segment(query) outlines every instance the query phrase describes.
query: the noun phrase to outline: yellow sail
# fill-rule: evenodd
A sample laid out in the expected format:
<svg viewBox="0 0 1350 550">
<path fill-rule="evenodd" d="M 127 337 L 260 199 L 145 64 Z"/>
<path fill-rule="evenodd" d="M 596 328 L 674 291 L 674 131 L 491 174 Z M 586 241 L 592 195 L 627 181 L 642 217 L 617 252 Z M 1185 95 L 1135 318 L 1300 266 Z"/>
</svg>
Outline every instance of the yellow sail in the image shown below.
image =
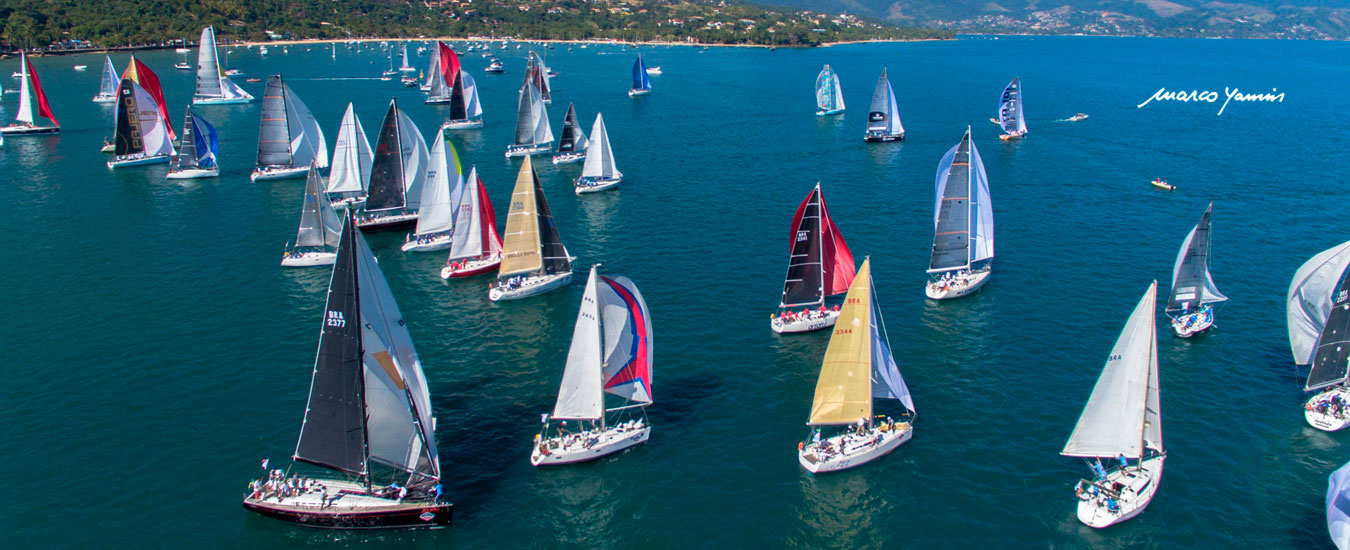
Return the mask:
<svg viewBox="0 0 1350 550">
<path fill-rule="evenodd" d="M 541 270 L 543 260 L 541 252 L 537 206 L 535 198 L 535 183 L 537 179 L 530 159 L 527 155 L 518 174 L 517 181 L 512 194 L 503 242 L 503 258 L 499 271 L 499 276 L 508 276 Z"/>
<path fill-rule="evenodd" d="M 848 291 L 824 357 L 808 425 L 836 425 L 856 423 L 860 419 L 870 419 L 872 412 L 871 380 L 872 298 L 869 259 L 865 259 Z"/>
</svg>

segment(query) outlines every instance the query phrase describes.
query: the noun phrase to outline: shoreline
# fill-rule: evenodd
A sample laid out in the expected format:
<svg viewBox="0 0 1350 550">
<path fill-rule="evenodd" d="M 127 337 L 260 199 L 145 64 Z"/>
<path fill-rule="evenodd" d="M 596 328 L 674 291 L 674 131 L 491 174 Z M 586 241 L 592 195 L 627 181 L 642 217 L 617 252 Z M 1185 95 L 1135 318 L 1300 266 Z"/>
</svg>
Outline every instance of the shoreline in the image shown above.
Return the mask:
<svg viewBox="0 0 1350 550">
<path fill-rule="evenodd" d="M 461 42 L 484 42 L 489 43 L 505 41 L 519 43 L 613 45 L 713 47 L 768 48 L 783 48 L 800 49 L 855 44 L 947 41 L 957 38 L 877 39 L 824 42 L 817 46 L 716 43 L 667 41 L 644 41 L 636 42 L 613 39 L 525 39 L 471 36 L 467 37 L 384 38 L 334 39 L 303 39 L 235 42 L 221 47 L 238 47 L 307 45 L 337 43 L 390 42 L 420 42 L 443 41 L 448 43 Z"/>
</svg>

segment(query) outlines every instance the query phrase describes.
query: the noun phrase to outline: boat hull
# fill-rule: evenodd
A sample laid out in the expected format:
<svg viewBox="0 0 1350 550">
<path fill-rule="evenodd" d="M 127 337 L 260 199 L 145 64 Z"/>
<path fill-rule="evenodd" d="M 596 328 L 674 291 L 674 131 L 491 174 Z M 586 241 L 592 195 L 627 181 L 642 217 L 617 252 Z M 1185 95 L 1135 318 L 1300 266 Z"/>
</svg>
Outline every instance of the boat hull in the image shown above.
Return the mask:
<svg viewBox="0 0 1350 550">
<path fill-rule="evenodd" d="M 1331 432 L 1341 430 L 1350 424 L 1350 406 L 1342 405 L 1338 412 L 1329 402 L 1334 397 L 1339 397 L 1342 403 L 1350 404 L 1350 388 L 1343 386 L 1334 386 L 1315 395 L 1305 403 L 1305 420 L 1312 426 L 1320 430 Z"/>
<path fill-rule="evenodd" d="M 116 100 L 116 96 L 112 95 L 107 96 L 95 96 L 92 100 L 92 102 L 101 104 L 105 104 L 114 103 Z"/>
<path fill-rule="evenodd" d="M 1025 135 L 1025 132 L 1014 132 L 1010 133 L 1007 133 L 999 136 L 999 139 L 1003 141 L 1010 141 L 1018 139 L 1022 139 Z"/>
<path fill-rule="evenodd" d="M 846 451 L 824 456 L 816 445 L 803 446 L 799 451 L 799 462 L 803 468 L 814 474 L 824 473 L 844 470 L 863 465 L 884 456 L 912 438 L 913 432 L 913 424 L 905 422 L 896 422 L 896 428 L 882 432 L 875 427 L 866 439 L 858 440 L 856 435 L 845 434 L 826 439 L 822 443 L 829 443 L 838 448 L 842 441 Z"/>
<path fill-rule="evenodd" d="M 806 317 L 798 316 L 786 321 L 781 314 L 771 318 L 771 329 L 778 334 L 810 332 L 832 327 L 836 324 L 839 314 L 839 310 L 826 310 L 822 317 L 818 311 L 811 314 L 816 316 Z"/>
<path fill-rule="evenodd" d="M 648 89 L 630 89 L 628 92 L 629 97 L 634 97 L 648 95 L 652 92 Z"/>
<path fill-rule="evenodd" d="M 844 109 L 836 109 L 832 110 L 818 110 L 816 113 L 817 116 L 830 116 L 842 114 L 844 111 Z"/>
<path fill-rule="evenodd" d="M 992 272 L 988 270 L 971 273 L 966 280 L 945 286 L 938 284 L 940 281 L 930 281 L 926 286 L 926 297 L 936 300 L 942 300 L 960 298 L 975 293 L 987 282 Z"/>
<path fill-rule="evenodd" d="M 570 464 L 589 461 L 620 452 L 626 449 L 647 442 L 652 428 L 648 424 L 635 428 L 621 425 L 606 430 L 597 437 L 591 439 L 589 446 L 585 444 L 586 439 L 577 434 L 566 437 L 555 437 L 535 444 L 530 457 L 531 464 L 535 466 L 544 466 Z M 566 446 L 565 441 L 572 443 Z"/>
<path fill-rule="evenodd" d="M 542 277 L 533 277 L 528 279 L 518 287 L 510 289 L 500 285 L 495 285 L 489 289 L 489 298 L 493 301 L 511 300 L 520 299 L 540 294 L 565 285 L 571 282 L 572 273 L 570 271 L 565 273 L 549 275 Z"/>
<path fill-rule="evenodd" d="M 191 169 L 175 171 L 171 171 L 166 175 L 166 179 L 191 179 L 219 177 L 219 168 L 205 169 L 195 168 L 197 169 Z"/>
<path fill-rule="evenodd" d="M 1142 471 L 1134 469 L 1120 469 L 1108 473 L 1107 480 L 1101 484 L 1109 486 L 1119 483 L 1122 487 L 1120 491 L 1120 498 L 1114 499 L 1118 508 L 1114 511 L 1110 510 L 1105 495 L 1092 496 L 1085 493 L 1078 498 L 1077 517 L 1084 524 L 1094 528 L 1104 528 L 1130 519 L 1140 514 L 1148 505 L 1156 493 L 1162 472 L 1165 455 L 1158 455 L 1142 461 Z"/>
<path fill-rule="evenodd" d="M 881 143 L 901 141 L 905 139 L 904 133 L 898 134 L 886 134 L 868 133 L 864 138 L 865 142 L 872 143 Z"/>
<path fill-rule="evenodd" d="M 1151 181 L 1150 183 L 1153 187 L 1164 190 L 1175 190 L 1175 186 L 1166 182 L 1158 181 Z"/>
<path fill-rule="evenodd" d="M 582 161 L 586 158 L 586 154 L 584 152 L 578 153 L 573 152 L 571 153 L 561 153 L 552 157 L 552 164 L 556 165 L 576 163 L 577 162 Z"/>
<path fill-rule="evenodd" d="M 579 178 L 575 183 L 575 192 L 579 195 L 583 194 L 601 192 L 615 187 L 621 183 L 622 178 L 613 178 L 609 179 L 588 179 L 584 180 Z"/>
<path fill-rule="evenodd" d="M 1205 310 L 1182 316 L 1172 320 L 1170 324 L 1175 335 L 1182 338 L 1188 338 L 1206 331 L 1213 326 L 1214 321 L 1212 312 L 1206 308 Z"/>
<path fill-rule="evenodd" d="M 507 158 L 539 155 L 548 153 L 552 151 L 551 144 L 538 144 L 536 145 L 514 145 L 508 146 L 505 155 Z"/>
<path fill-rule="evenodd" d="M 429 241 L 420 243 L 414 240 L 406 242 L 402 245 L 401 250 L 405 252 L 429 252 L 449 249 L 453 243 L 451 237 L 448 233 L 437 237 Z"/>
<path fill-rule="evenodd" d="M 218 98 L 211 97 L 207 98 L 200 98 L 194 97 L 193 101 L 193 105 L 220 105 L 243 104 L 251 103 L 255 99 L 251 97 L 237 98 L 226 98 L 222 97 Z"/>
<path fill-rule="evenodd" d="M 170 162 L 170 155 L 156 155 L 130 159 L 108 161 L 106 164 L 109 169 L 114 169 L 127 167 L 154 164 Z"/>
<path fill-rule="evenodd" d="M 444 266 L 439 275 L 444 279 L 471 277 L 495 271 L 500 266 L 501 260 L 501 256 L 497 255 L 489 258 L 473 259 L 467 261 L 460 267 Z"/>
<path fill-rule="evenodd" d="M 310 167 L 306 166 L 304 167 L 297 167 L 274 169 L 260 170 L 256 169 L 250 176 L 250 180 L 254 182 L 261 181 L 270 181 L 305 177 Z"/>
<path fill-rule="evenodd" d="M 468 129 L 483 128 L 483 122 L 480 118 L 475 120 L 453 121 L 448 121 L 442 124 L 441 129 L 444 131 L 448 131 Z"/>
<path fill-rule="evenodd" d="M 416 213 L 406 213 L 386 216 L 378 216 L 366 218 L 358 218 L 357 222 L 357 226 L 364 231 L 368 232 L 389 231 L 413 228 L 416 224 L 418 216 Z"/>
<path fill-rule="evenodd" d="M 399 502 L 383 499 L 386 503 L 373 503 L 367 506 L 342 506 L 338 504 L 347 496 L 335 499 L 333 504 L 325 506 L 318 502 L 319 498 L 312 495 L 304 495 L 279 501 L 274 496 L 263 499 L 248 497 L 243 502 L 243 507 L 263 516 L 308 527 L 340 529 L 436 528 L 450 525 L 453 517 L 453 504 L 441 502 Z"/>
<path fill-rule="evenodd" d="M 61 127 L 57 126 L 35 126 L 13 125 L 0 128 L 0 134 L 11 136 L 54 134 L 59 133 Z"/>
<path fill-rule="evenodd" d="M 296 256 L 292 256 L 284 257 L 280 264 L 282 267 L 297 268 L 324 266 L 334 265 L 336 257 L 336 252 L 306 252 Z"/>
</svg>

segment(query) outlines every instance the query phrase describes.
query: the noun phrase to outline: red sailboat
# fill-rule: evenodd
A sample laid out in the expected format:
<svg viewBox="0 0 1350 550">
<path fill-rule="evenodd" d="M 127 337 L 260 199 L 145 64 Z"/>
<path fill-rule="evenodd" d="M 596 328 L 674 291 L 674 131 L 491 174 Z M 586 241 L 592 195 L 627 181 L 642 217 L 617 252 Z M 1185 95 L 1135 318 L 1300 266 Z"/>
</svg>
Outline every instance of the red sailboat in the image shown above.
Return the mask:
<svg viewBox="0 0 1350 550">
<path fill-rule="evenodd" d="M 11 135 L 53 134 L 60 132 L 60 125 L 52 112 L 37 75 L 30 61 L 26 58 L 26 54 L 21 53 L 21 81 L 19 111 L 16 117 L 16 123 L 0 129 L 0 134 Z M 50 120 L 50 125 L 39 124 L 33 113 L 34 102 L 36 103 L 38 116 Z"/>
<path fill-rule="evenodd" d="M 789 264 L 778 314 L 771 316 L 771 328 L 779 333 L 807 332 L 834 326 L 839 314 L 838 305 L 830 308 L 824 303 L 827 297 L 847 292 L 856 274 L 854 259 L 838 228 L 830 218 L 819 182 L 797 209 L 791 228 Z"/>
<path fill-rule="evenodd" d="M 166 126 L 170 139 L 176 140 L 177 136 L 172 126 L 162 89 L 157 75 L 144 64 L 137 60 L 133 55 L 121 78 L 130 79 L 142 87 L 156 102 L 162 119 Z"/>
<path fill-rule="evenodd" d="M 453 230 L 451 251 L 441 274 L 442 279 L 468 277 L 496 271 L 502 260 L 502 241 L 496 230 L 495 214 L 483 182 L 473 167 L 469 175 L 470 184 L 465 186 L 465 190 L 458 206 Z"/>
</svg>

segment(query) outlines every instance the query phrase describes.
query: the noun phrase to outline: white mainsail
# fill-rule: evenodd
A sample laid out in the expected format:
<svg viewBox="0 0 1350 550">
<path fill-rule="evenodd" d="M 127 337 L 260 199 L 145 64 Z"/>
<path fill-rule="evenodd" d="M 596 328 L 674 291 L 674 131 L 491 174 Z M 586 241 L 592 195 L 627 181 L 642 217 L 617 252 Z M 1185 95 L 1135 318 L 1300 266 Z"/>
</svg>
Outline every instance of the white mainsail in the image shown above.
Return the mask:
<svg viewBox="0 0 1350 550">
<path fill-rule="evenodd" d="M 483 112 L 479 97 L 478 91 L 475 81 L 468 71 L 461 70 L 459 76 L 462 85 L 465 102 L 465 109 L 467 118 L 473 118 L 481 116 Z"/>
<path fill-rule="evenodd" d="M 34 124 L 32 90 L 28 68 L 28 62 L 26 58 L 26 53 L 21 52 L 20 67 L 21 76 L 20 93 L 18 113 L 16 119 L 18 122 L 30 124 Z"/>
<path fill-rule="evenodd" d="M 596 267 L 592 266 L 578 314 L 561 384 L 552 417 L 561 420 L 575 419 L 586 420 L 598 420 L 604 416 L 604 402 L 602 386 L 602 354 L 599 303 L 598 305 Z"/>
<path fill-rule="evenodd" d="M 341 123 L 334 148 L 332 168 L 329 176 L 327 193 L 364 193 L 369 185 L 373 159 L 373 153 L 366 135 L 359 119 L 354 112 L 354 105 L 350 102 Z"/>
<path fill-rule="evenodd" d="M 97 97 L 111 97 L 115 98 L 120 79 L 113 63 L 108 55 L 105 55 L 105 63 L 100 83 L 100 89 Z"/>
<path fill-rule="evenodd" d="M 464 190 L 458 203 L 453 226 L 455 230 L 452 235 L 452 243 L 449 259 L 453 260 L 476 257 L 483 255 L 482 236 L 479 202 L 481 198 L 478 191 L 478 177 L 475 166 L 470 172 L 465 182 Z"/>
<path fill-rule="evenodd" d="M 283 86 L 285 97 L 286 119 L 291 140 L 290 146 L 294 166 L 315 165 L 320 168 L 326 168 L 329 163 L 326 139 L 313 114 L 292 90 L 290 85 Z"/>
<path fill-rule="evenodd" d="M 443 133 L 438 132 L 436 140 L 431 148 L 425 182 L 420 199 L 419 214 L 415 230 L 415 235 L 425 235 L 447 231 L 454 227 L 456 206 L 464 190 L 464 181 L 447 160 L 447 148 L 451 149 L 453 157 L 453 147 L 447 143 Z"/>
<path fill-rule="evenodd" d="M 409 211 L 418 210 L 422 191 L 426 179 L 429 160 L 429 152 L 425 141 L 418 128 L 400 108 L 397 112 L 399 119 L 398 127 L 402 146 L 401 154 L 404 168 L 403 181 L 405 186 L 406 207 Z M 456 155 L 453 159 L 454 164 L 458 167 L 458 159 Z M 454 154 L 452 147 L 449 154 Z"/>
<path fill-rule="evenodd" d="M 531 116 L 535 122 L 534 133 L 534 144 L 550 143 L 554 138 L 549 122 L 545 105 L 542 96 L 538 90 L 530 85 L 530 104 Z"/>
<path fill-rule="evenodd" d="M 607 135 L 607 131 L 601 114 L 598 112 L 590 134 L 590 139 L 586 149 L 587 154 L 580 177 L 609 179 L 622 177 L 622 173 L 618 171 L 615 165 L 612 149 Z"/>
<path fill-rule="evenodd" d="M 166 121 L 163 120 L 157 103 L 147 90 L 132 80 L 128 79 L 123 81 L 134 91 L 132 95 L 134 102 L 140 140 L 144 156 L 149 157 L 175 154 L 175 149 L 172 140 L 169 135 Z M 123 102 L 118 102 L 118 109 L 124 109 Z"/>
<path fill-rule="evenodd" d="M 1350 265 L 1350 240 L 1318 254 L 1306 262 L 1297 270 L 1287 294 L 1287 317 L 1289 336 L 1295 363 L 1301 365 L 1310 364 L 1317 349 L 1317 343 L 1329 317 L 1333 302 L 1332 292 Z"/>
<path fill-rule="evenodd" d="M 1000 98 L 999 113 L 1000 126 L 1009 134 L 1025 134 L 1027 130 L 1023 114 L 1022 89 L 1020 83 L 1020 78 L 1015 77 L 1005 88 Z"/>
<path fill-rule="evenodd" d="M 301 219 L 295 243 L 297 247 L 339 246 L 341 230 L 341 220 L 324 195 L 322 179 L 316 167 L 311 166 L 308 175 L 302 205 Z"/>
<path fill-rule="evenodd" d="M 203 29 L 200 37 L 197 67 L 196 89 L 194 95 L 194 102 L 200 99 L 216 99 L 253 100 L 252 96 L 233 83 L 220 67 L 213 27 L 209 26 Z"/>
<path fill-rule="evenodd" d="M 1066 456 L 1087 457 L 1114 457 L 1141 458 L 1146 449 L 1163 450 L 1160 418 L 1155 317 L 1157 284 L 1155 280 L 1141 299 L 1131 315 L 1113 349 L 1071 436 L 1061 454 Z"/>
</svg>

